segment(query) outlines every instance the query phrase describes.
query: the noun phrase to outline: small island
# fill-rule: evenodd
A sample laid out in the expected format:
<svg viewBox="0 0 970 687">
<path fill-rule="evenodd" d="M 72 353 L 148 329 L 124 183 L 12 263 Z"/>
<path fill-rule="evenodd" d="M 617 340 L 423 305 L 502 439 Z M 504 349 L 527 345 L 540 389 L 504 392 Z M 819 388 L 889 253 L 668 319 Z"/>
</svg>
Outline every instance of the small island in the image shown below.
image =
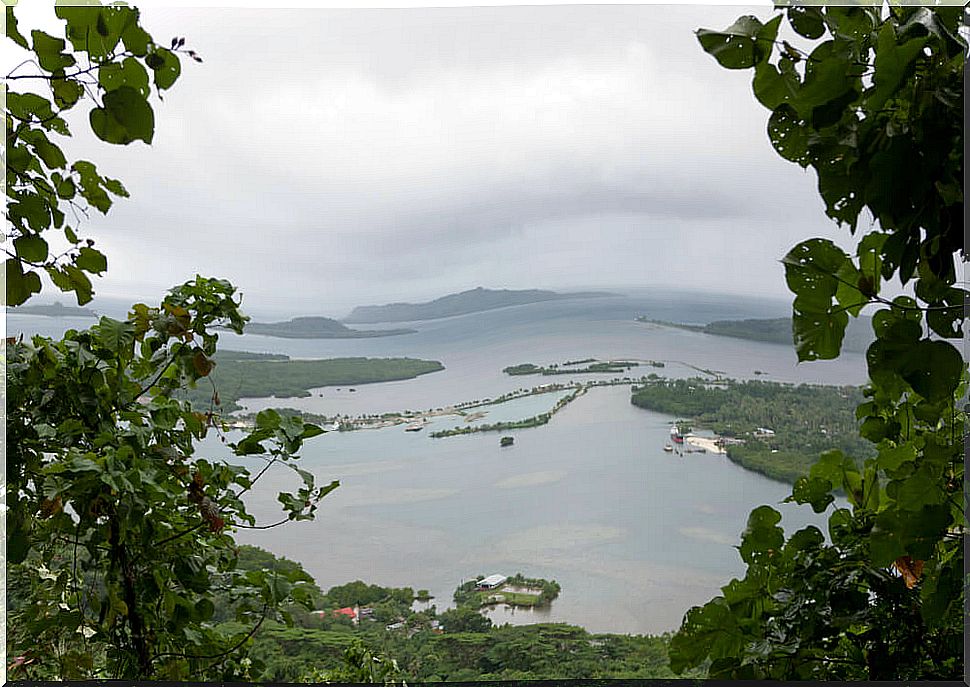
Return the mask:
<svg viewBox="0 0 970 687">
<path fill-rule="evenodd" d="M 590 358 L 579 361 L 568 361 L 561 364 L 552 364 L 548 366 L 540 366 L 530 363 L 523 363 L 504 368 L 503 372 L 512 376 L 519 376 L 539 374 L 544 376 L 574 374 L 597 373 L 621 373 L 638 366 L 640 362 L 624 361 L 600 361 Z M 651 365 L 663 367 L 663 363 L 656 364 L 650 360 Z M 578 368 L 574 366 L 586 363 L 586 367 Z"/>
<path fill-rule="evenodd" d="M 77 317 L 94 318 L 98 317 L 97 313 L 87 308 L 71 306 L 66 306 L 59 302 L 54 302 L 53 304 L 23 305 L 8 309 L 8 314 L 21 314 L 38 315 L 52 317 Z"/>
<path fill-rule="evenodd" d="M 318 316 L 295 317 L 285 322 L 265 323 L 254 322 L 247 325 L 245 329 L 246 333 L 257 334 L 282 338 L 317 339 L 366 338 L 393 336 L 415 333 L 414 329 L 361 330 L 351 329 L 335 319 Z"/>
<path fill-rule="evenodd" d="M 547 606 L 558 597 L 562 587 L 554 580 L 547 580 L 539 578 L 526 578 L 521 572 L 509 577 L 499 574 L 494 574 L 487 577 L 481 575 L 459 586 L 455 591 L 453 599 L 458 608 L 466 608 L 479 609 L 490 605 L 504 604 L 509 606 L 535 608 Z"/>
</svg>

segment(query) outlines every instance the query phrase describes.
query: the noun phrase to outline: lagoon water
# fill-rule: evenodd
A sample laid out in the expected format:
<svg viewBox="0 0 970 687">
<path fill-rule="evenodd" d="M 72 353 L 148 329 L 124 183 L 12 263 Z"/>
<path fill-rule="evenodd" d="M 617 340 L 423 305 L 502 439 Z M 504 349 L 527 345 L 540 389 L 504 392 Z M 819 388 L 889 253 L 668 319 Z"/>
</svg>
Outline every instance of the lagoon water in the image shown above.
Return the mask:
<svg viewBox="0 0 970 687">
<path fill-rule="evenodd" d="M 264 532 L 242 532 L 238 539 L 302 562 L 323 588 L 360 578 L 370 583 L 430 589 L 439 610 L 450 605 L 453 588 L 476 574 L 513 573 L 556 579 L 562 586 L 561 596 L 543 612 L 492 610 L 495 622 L 563 621 L 599 632 L 653 633 L 676 629 L 687 607 L 704 602 L 744 569 L 735 547 L 751 508 L 767 503 L 783 511 L 786 531 L 826 520 L 805 507 L 780 504 L 791 488 L 736 466 L 723 456 L 704 454 L 672 455 L 662 451 L 673 418 L 632 407 L 628 386 L 592 388 L 540 427 L 504 432 L 516 439 L 513 447 L 499 448 L 499 432 L 431 439 L 430 432 L 462 424 L 456 416 L 438 417 L 421 432 L 404 432 L 403 427 L 328 433 L 306 443 L 300 465 L 314 472 L 320 484 L 339 478 L 342 486 L 321 502 L 316 519 Z M 629 375 L 692 376 L 701 368 L 717 370 L 732 378 L 757 378 L 794 382 L 859 384 L 865 381 L 865 363 L 861 355 L 847 354 L 835 361 L 797 365 L 792 349 L 634 322 L 634 316 L 690 322 L 786 315 L 786 303 L 733 297 L 669 294 L 556 301 L 431 321 L 401 324 L 419 331 L 414 335 L 358 340 L 292 340 L 250 335 L 222 335 L 222 348 L 286 353 L 294 357 L 407 356 L 441 360 L 446 370 L 407 381 L 316 390 L 306 399 L 245 399 L 247 408 L 287 406 L 329 415 L 430 409 L 498 395 L 523 387 L 578 378 L 605 379 L 615 375 L 509 377 L 501 368 L 524 362 L 546 364 L 586 358 L 665 361 L 665 368 L 639 367 Z M 299 480 L 283 466 L 269 471 L 249 504 L 264 522 L 279 514 L 275 490 L 295 487 Z M 481 422 L 525 418 L 550 409 L 561 394 L 545 394 L 494 407 Z M 8 337 L 21 331 L 57 334 L 66 326 L 87 326 L 93 322 L 10 315 L 7 320 Z M 199 446 L 199 455 L 225 456 L 222 444 L 212 437 Z"/>
</svg>

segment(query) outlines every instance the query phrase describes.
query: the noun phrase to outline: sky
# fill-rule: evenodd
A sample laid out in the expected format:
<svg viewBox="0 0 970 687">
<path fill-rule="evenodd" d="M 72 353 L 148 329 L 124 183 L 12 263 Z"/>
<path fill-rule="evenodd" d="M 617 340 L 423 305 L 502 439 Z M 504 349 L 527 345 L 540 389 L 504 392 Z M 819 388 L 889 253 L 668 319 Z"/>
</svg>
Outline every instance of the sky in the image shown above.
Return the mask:
<svg viewBox="0 0 970 687">
<path fill-rule="evenodd" d="M 770 18 L 771 6 L 660 5 L 462 7 L 431 9 L 266 9 L 161 7 L 154 3 L 143 8 L 142 23 L 162 44 L 176 34 L 203 57 L 201 65 L 183 58 L 182 77 L 155 108 L 156 127 L 153 145 L 108 146 L 87 131 L 87 107 L 78 106 L 68 155 L 94 160 L 102 173 L 121 179 L 131 194 L 103 217 L 94 212 L 81 228 L 109 256 L 109 272 L 94 284 L 99 295 L 155 302 L 170 287 L 199 273 L 229 279 L 241 289 L 247 311 L 343 316 L 355 305 L 424 300 L 479 286 L 491 288 L 606 289 L 669 287 L 788 298 L 779 259 L 798 241 L 818 235 L 850 246 L 850 235 L 825 217 L 814 174 L 778 157 L 766 136 L 767 111 L 752 97 L 749 71 L 726 71 L 702 51 L 693 34 L 698 27 L 723 29 L 743 13 Z M 39 12 L 20 19 L 22 32 L 47 21 Z"/>
</svg>

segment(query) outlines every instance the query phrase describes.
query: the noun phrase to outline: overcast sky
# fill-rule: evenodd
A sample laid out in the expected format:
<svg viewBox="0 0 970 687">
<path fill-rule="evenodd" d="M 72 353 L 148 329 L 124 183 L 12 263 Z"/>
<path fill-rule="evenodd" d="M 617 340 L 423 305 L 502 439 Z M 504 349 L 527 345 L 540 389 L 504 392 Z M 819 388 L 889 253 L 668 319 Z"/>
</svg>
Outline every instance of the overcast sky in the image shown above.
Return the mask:
<svg viewBox="0 0 970 687">
<path fill-rule="evenodd" d="M 108 146 L 94 140 L 83 121 L 76 121 L 70 152 L 94 160 L 104 174 L 122 179 L 133 196 L 82 227 L 109 257 L 109 273 L 94 284 L 101 295 L 157 300 L 167 287 L 200 273 L 229 279 L 239 286 L 251 311 L 343 315 L 354 305 L 430 298 L 478 286 L 497 288 L 647 287 L 662 284 L 732 293 L 786 295 L 779 258 L 798 240 L 821 235 L 848 245 L 848 234 L 825 218 L 813 174 L 776 156 L 765 134 L 767 114 L 750 93 L 750 72 L 725 70 L 701 50 L 692 32 L 699 27 L 724 28 L 742 13 L 771 17 L 770 7 L 655 6 L 554 6 L 373 10 L 144 9 L 142 23 L 161 43 L 178 34 L 205 59 L 201 65 L 184 59 L 182 77 L 156 106 L 154 145 Z M 32 28 L 26 13 L 20 28 Z"/>
</svg>

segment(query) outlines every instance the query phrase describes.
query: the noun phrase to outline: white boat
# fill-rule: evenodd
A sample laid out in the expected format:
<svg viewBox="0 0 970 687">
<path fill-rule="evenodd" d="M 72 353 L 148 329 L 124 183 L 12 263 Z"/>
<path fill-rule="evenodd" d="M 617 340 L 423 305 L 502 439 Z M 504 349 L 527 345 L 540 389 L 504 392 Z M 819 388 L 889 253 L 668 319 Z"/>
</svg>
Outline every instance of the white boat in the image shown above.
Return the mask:
<svg viewBox="0 0 970 687">
<path fill-rule="evenodd" d="M 673 451 L 673 447 L 671 444 L 667 443 L 662 449 L 666 452 L 671 452 Z"/>
<path fill-rule="evenodd" d="M 412 422 L 405 427 L 405 431 L 410 432 L 415 432 L 420 431 L 424 428 L 424 424 L 420 422 Z"/>
</svg>

